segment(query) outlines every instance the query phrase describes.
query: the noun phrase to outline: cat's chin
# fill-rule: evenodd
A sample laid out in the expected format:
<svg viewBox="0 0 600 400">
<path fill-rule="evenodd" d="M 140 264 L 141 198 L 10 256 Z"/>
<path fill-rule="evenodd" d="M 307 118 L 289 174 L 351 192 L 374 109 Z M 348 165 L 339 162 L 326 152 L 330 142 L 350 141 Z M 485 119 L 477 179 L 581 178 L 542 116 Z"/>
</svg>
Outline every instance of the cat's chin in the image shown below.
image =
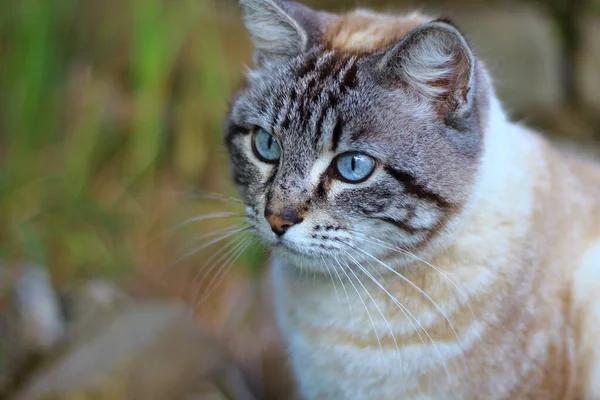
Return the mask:
<svg viewBox="0 0 600 400">
<path fill-rule="evenodd" d="M 333 251 L 323 252 L 310 248 L 305 249 L 293 243 L 286 243 L 278 242 L 270 245 L 273 256 L 284 261 L 286 265 L 319 273 L 329 274 L 333 270 L 353 270 L 360 271 L 360 277 L 366 271 L 382 276 L 388 274 L 397 275 L 397 270 L 404 268 L 422 267 L 428 264 L 422 257 L 428 258 L 424 254 L 420 256 L 412 252 L 400 253 L 394 251 L 390 252 L 377 253 L 371 248 L 360 250 L 348 257 L 348 252 L 341 253 Z"/>
<path fill-rule="evenodd" d="M 271 246 L 273 255 L 287 261 L 291 264 L 299 267 L 326 271 L 326 267 L 324 267 L 324 262 L 334 265 L 335 255 L 317 252 L 311 249 L 304 249 L 294 245 L 280 243 Z"/>
<path fill-rule="evenodd" d="M 323 255 L 317 254 L 311 251 L 292 244 L 277 243 L 272 246 L 272 250 L 274 254 L 283 258 L 293 260 L 307 260 L 311 259 L 315 260 L 319 259 Z"/>
</svg>

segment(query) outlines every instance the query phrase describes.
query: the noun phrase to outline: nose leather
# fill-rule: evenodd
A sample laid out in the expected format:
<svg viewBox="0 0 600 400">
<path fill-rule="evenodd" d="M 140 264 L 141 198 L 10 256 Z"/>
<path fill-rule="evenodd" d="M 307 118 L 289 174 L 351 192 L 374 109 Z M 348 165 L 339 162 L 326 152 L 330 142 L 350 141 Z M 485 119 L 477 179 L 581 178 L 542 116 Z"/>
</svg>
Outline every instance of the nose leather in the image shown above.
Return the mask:
<svg viewBox="0 0 600 400">
<path fill-rule="evenodd" d="M 282 236 L 288 229 L 297 224 L 303 221 L 299 215 L 296 210 L 290 207 L 285 207 L 278 212 L 272 212 L 268 207 L 265 211 L 265 218 L 269 223 L 273 232 L 278 236 Z"/>
</svg>

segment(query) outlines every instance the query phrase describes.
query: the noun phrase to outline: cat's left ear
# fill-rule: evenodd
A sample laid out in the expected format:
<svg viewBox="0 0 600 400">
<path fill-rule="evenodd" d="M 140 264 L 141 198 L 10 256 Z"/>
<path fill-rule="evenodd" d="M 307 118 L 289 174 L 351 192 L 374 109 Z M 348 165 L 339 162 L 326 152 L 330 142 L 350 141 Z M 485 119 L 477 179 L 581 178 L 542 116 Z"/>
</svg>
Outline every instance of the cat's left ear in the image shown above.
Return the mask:
<svg viewBox="0 0 600 400">
<path fill-rule="evenodd" d="M 391 79 L 430 101 L 440 114 L 444 118 L 468 109 L 473 102 L 474 92 L 476 59 L 470 47 L 461 32 L 451 23 L 445 20 L 438 20 L 423 25 L 410 33 L 396 45 L 385 53 L 382 59 L 378 62 L 378 66 L 385 79 Z"/>
<path fill-rule="evenodd" d="M 244 10 L 244 19 L 246 27 L 250 33 L 256 52 L 255 57 L 259 61 L 265 58 L 290 57 L 297 55 L 307 50 L 318 41 L 321 34 L 319 13 L 301 4 L 294 2 L 275 0 L 239 0 Z"/>
</svg>

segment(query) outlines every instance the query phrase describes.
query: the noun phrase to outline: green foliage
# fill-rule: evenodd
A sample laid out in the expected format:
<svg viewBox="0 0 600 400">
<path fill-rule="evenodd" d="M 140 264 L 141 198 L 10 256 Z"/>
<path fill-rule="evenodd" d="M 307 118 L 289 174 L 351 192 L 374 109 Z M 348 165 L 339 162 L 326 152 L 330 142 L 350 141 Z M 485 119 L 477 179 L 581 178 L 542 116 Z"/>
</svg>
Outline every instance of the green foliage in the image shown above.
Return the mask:
<svg viewBox="0 0 600 400">
<path fill-rule="evenodd" d="M 231 80 L 212 3 L 207 0 L 106 0 L 100 5 L 92 0 L 63 0 L 56 2 L 38 0 L 0 1 L 0 259 L 15 261 L 32 261 L 50 266 L 55 281 L 64 282 L 93 275 L 113 276 L 156 259 L 158 265 L 170 256 L 157 254 L 149 243 L 164 229 L 163 222 L 182 199 L 171 199 L 168 194 L 184 192 L 188 186 L 229 193 L 226 171 L 208 174 L 206 168 L 224 164 L 220 132 Z"/>
</svg>

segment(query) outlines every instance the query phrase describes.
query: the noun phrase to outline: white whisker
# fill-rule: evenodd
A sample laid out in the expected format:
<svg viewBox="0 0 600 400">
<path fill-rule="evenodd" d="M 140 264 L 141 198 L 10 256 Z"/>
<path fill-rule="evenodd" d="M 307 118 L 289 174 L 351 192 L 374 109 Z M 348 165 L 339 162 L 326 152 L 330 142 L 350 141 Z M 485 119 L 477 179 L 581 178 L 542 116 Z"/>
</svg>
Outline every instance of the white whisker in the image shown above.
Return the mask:
<svg viewBox="0 0 600 400">
<path fill-rule="evenodd" d="M 458 342 L 460 343 L 460 339 L 452 323 L 446 314 L 440 306 L 423 290 L 417 285 L 403 275 L 380 260 L 376 257 L 365 251 L 359 247 L 355 249 L 373 259 L 385 268 L 399 277 L 408 284 L 415 289 L 421 294 L 433 305 L 449 324 Z"/>
<path fill-rule="evenodd" d="M 477 320 L 470 303 L 468 297 L 452 279 L 448 276 L 446 271 L 421 258 L 409 251 L 393 245 L 377 238 L 370 238 L 371 240 L 357 231 L 352 231 L 357 234 L 361 235 L 361 239 L 373 244 L 381 246 L 385 248 L 411 257 L 421 262 L 430 267 L 442 275 L 455 289 L 469 309 L 472 318 L 475 322 Z M 466 360 L 463 356 L 463 361 L 466 367 Z M 487 353 L 487 349 L 483 351 Z M 460 344 L 460 339 L 457 339 Z"/>
<path fill-rule="evenodd" d="M 190 247 L 193 247 L 197 245 L 205 239 L 233 232 L 245 226 L 245 223 L 238 223 L 225 228 L 203 234 L 199 236 L 194 237 L 186 241 L 176 253 L 176 255 L 180 255 L 182 253 L 189 251 Z"/>
<path fill-rule="evenodd" d="M 391 272 L 398 276 L 412 287 L 421 293 L 440 313 L 448 323 L 454 333 L 454 334 L 460 345 L 460 340 L 456 331 L 453 325 L 445 313 L 437 303 L 425 292 L 410 280 L 377 258 L 373 256 L 359 247 L 354 248 L 371 258 Z M 433 340 L 426 330 L 424 330 L 426 334 L 430 339 L 436 350 L 437 351 L 446 373 L 455 398 L 456 396 L 453 383 L 448 369 L 445 361 L 438 347 Z"/>
<path fill-rule="evenodd" d="M 336 285 L 332 274 L 331 269 L 327 263 L 326 262 L 324 256 L 321 256 L 322 262 L 326 269 L 331 281 L 334 288 L 334 290 L 339 304 L 340 300 L 339 294 L 337 290 L 337 285 Z"/>
<path fill-rule="evenodd" d="M 399 351 L 399 347 L 394 333 L 387 319 L 377 303 L 371 295 L 360 279 L 359 282 L 369 297 L 379 313 L 383 319 L 392 337 L 396 350 L 398 357 L 400 353 Z M 346 253 L 362 272 L 366 275 L 375 283 L 381 288 L 383 288 L 372 276 L 348 251 Z"/>
<path fill-rule="evenodd" d="M 223 263 L 208 285 L 208 288 L 195 306 L 195 308 L 202 304 L 202 302 L 206 300 L 212 292 L 220 283 L 228 273 L 232 267 L 238 259 L 246 250 L 250 246 L 251 242 L 250 238 L 245 238 L 244 242 L 242 242 L 242 246 L 237 250 L 235 254 L 232 254 L 228 260 Z M 219 277 L 217 280 L 217 276 Z"/>
<path fill-rule="evenodd" d="M 419 257 L 413 253 L 405 249 L 400 248 L 391 244 L 375 238 L 368 238 L 364 236 L 360 238 L 372 244 L 378 245 L 382 247 L 402 254 L 407 255 L 423 263 L 437 271 L 443 277 L 454 287 L 457 292 L 462 298 L 467 305 L 474 320 L 476 320 L 473 310 L 467 296 L 453 280 L 448 276 L 446 271 L 439 267 Z M 354 233 L 360 234 L 358 231 Z"/>
<path fill-rule="evenodd" d="M 239 233 L 249 229 L 249 227 L 245 227 L 231 231 L 212 240 L 198 247 L 191 250 L 180 257 L 173 262 L 168 265 L 168 268 L 171 268 L 186 259 L 210 246 L 223 240 L 233 236 Z"/>
<path fill-rule="evenodd" d="M 202 192 L 198 193 L 192 193 L 185 196 L 189 199 L 205 199 L 216 200 L 220 201 L 240 204 L 244 204 L 243 200 L 233 197 L 214 192 Z"/>
<path fill-rule="evenodd" d="M 385 364 L 385 357 L 383 349 L 380 338 L 373 319 L 369 310 L 363 298 L 360 294 L 356 286 L 341 264 L 338 262 L 342 271 L 346 276 L 351 284 L 354 288 L 358 296 L 364 307 L 370 321 L 378 343 L 381 354 L 381 359 L 383 364 Z M 348 269 L 354 276 L 356 280 L 360 283 L 359 279 L 351 268 L 347 265 L 344 266 Z"/>
<path fill-rule="evenodd" d="M 198 270 L 192 281 L 193 283 L 191 290 L 194 298 L 194 302 L 206 277 L 210 275 L 211 271 L 225 259 L 227 259 L 240 245 L 240 240 L 243 238 L 237 238 L 232 240 L 226 245 L 222 247 L 211 255 L 202 265 Z M 221 256 L 216 261 L 212 262 L 219 255 Z"/>
<path fill-rule="evenodd" d="M 239 217 L 237 218 L 245 217 L 246 213 L 240 211 L 236 212 L 219 212 L 208 214 L 198 216 L 190 218 L 175 225 L 167 231 L 170 232 L 175 231 L 191 223 L 207 220 L 209 219 L 228 218 Z"/>
<path fill-rule="evenodd" d="M 349 296 L 344 283 L 342 279 L 334 265 L 331 266 L 331 267 L 333 271 L 336 275 L 341 285 L 346 297 L 349 311 L 351 320 L 352 334 L 353 337 L 354 335 L 355 327 L 355 323 L 354 314 L 352 310 L 352 306 L 350 301 Z M 336 263 L 341 266 L 341 265 L 337 258 L 335 258 Z"/>
</svg>

